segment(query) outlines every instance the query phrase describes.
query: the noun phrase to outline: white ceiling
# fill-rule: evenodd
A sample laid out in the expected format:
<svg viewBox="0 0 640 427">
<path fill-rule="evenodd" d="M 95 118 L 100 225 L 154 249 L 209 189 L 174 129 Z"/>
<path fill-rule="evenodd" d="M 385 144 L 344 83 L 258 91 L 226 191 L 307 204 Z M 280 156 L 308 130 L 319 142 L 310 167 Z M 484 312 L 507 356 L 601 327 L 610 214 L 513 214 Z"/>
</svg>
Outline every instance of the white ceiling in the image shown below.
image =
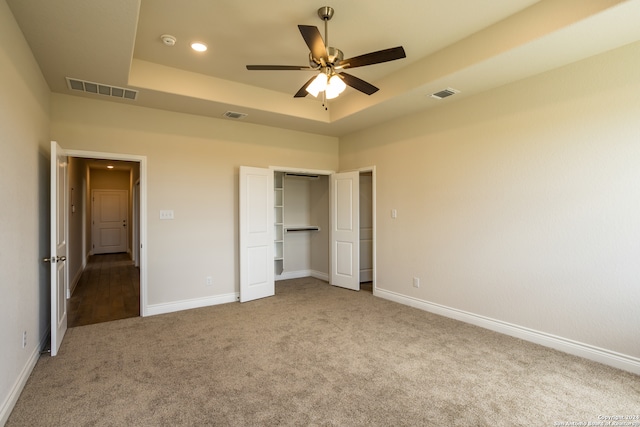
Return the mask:
<svg viewBox="0 0 640 427">
<path fill-rule="evenodd" d="M 221 118 L 226 110 L 249 113 L 242 121 L 330 135 L 339 136 L 375 123 L 441 105 L 629 43 L 640 40 L 640 0 L 407 0 L 398 2 L 333 0 L 328 4 L 297 1 L 229 0 L 7 0 L 52 91 L 180 112 Z M 293 94 L 313 75 L 306 71 L 247 71 L 246 64 L 308 65 L 308 50 L 296 25 L 316 25 L 324 36 L 324 24 L 317 15 L 317 8 L 328 5 L 335 9 L 335 16 L 328 24 L 329 45 L 343 50 L 346 58 L 401 45 L 407 53 L 406 59 L 353 69 L 350 73 L 381 88 L 371 97 L 349 88 L 338 99 L 331 101 L 327 112 L 314 97 L 293 99 Z M 140 90 L 135 102 L 68 90 L 66 77 Z M 448 86 L 462 91 L 457 95 L 439 101 L 427 96 Z M 210 47 L 206 53 L 195 53 L 188 45 L 197 39 Z M 177 37 L 177 45 L 167 48 L 159 38 L 163 33 Z"/>
</svg>

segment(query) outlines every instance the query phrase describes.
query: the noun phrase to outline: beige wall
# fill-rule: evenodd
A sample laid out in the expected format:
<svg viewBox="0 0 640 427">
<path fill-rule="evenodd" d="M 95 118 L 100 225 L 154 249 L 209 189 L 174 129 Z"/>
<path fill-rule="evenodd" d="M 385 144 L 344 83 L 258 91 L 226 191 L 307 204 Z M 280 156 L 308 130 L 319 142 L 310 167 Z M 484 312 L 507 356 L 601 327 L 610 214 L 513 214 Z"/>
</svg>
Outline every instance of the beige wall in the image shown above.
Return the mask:
<svg viewBox="0 0 640 427">
<path fill-rule="evenodd" d="M 127 170 L 106 170 L 91 168 L 90 171 L 90 189 L 93 190 L 105 189 L 112 190 L 122 190 L 131 191 L 131 171 Z"/>
<path fill-rule="evenodd" d="M 308 178 L 292 177 L 284 176 L 284 222 L 285 226 L 299 225 L 311 225 L 311 193 L 310 186 L 311 182 Z M 308 271 L 311 269 L 311 243 L 310 245 L 311 232 L 288 232 L 284 234 L 284 276 L 291 272 Z"/>
<path fill-rule="evenodd" d="M 445 101 L 439 109 L 428 110 L 414 116 L 373 127 L 340 139 L 340 166 L 343 170 L 370 165 L 377 165 L 377 286 L 384 290 L 590 345 L 639 358 L 640 302 L 640 42 L 590 59 L 466 99 Z M 412 287 L 412 277 L 421 278 L 421 288 Z M 398 217 L 392 220 L 390 210 L 397 209 Z"/>
<path fill-rule="evenodd" d="M 49 317 L 48 305 L 49 267 L 41 260 L 48 255 L 49 225 L 49 90 L 31 53 L 5 1 L 0 1 L 0 147 L 2 154 L 0 166 L 0 288 L 0 425 L 4 424 L 20 391 L 39 355 L 41 341 L 48 332 Z M 27 346 L 22 348 L 22 335 L 27 332 Z"/>
<path fill-rule="evenodd" d="M 86 246 L 83 241 L 86 219 L 83 214 L 86 210 L 87 206 L 86 167 L 86 162 L 84 159 L 68 158 L 68 172 L 69 200 L 68 227 L 69 243 L 68 247 L 67 266 L 69 277 L 69 285 L 72 291 L 75 287 L 85 266 L 86 256 L 84 252 Z"/>
<path fill-rule="evenodd" d="M 321 176 L 316 180 L 311 181 L 310 186 L 311 193 L 310 200 L 310 211 L 311 213 L 310 224 L 319 226 L 319 231 L 310 233 L 311 249 L 311 270 L 317 272 L 324 273 L 328 277 L 330 273 L 329 264 L 329 229 L 329 219 L 330 215 L 329 206 L 329 193 L 330 181 L 329 176 Z"/>
<path fill-rule="evenodd" d="M 148 303 L 152 305 L 165 304 L 238 292 L 238 229 L 237 218 L 239 165 L 263 167 L 274 166 L 335 170 L 338 162 L 338 139 L 218 119 L 214 119 L 54 94 L 52 98 L 52 136 L 66 149 L 132 154 L 147 156 L 148 204 Z M 175 219 L 160 221 L 159 210 L 174 210 Z M 213 287 L 205 286 L 206 276 L 213 276 Z"/>
</svg>

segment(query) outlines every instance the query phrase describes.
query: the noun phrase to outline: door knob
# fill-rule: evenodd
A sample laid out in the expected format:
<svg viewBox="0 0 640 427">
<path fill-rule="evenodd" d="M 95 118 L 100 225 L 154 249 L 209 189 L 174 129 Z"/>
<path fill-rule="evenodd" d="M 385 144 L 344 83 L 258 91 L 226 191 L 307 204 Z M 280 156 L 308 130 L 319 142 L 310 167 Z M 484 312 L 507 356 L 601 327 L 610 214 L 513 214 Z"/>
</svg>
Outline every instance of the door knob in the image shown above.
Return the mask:
<svg viewBox="0 0 640 427">
<path fill-rule="evenodd" d="M 62 262 L 66 261 L 66 256 L 59 256 L 56 261 L 58 262 Z"/>
<path fill-rule="evenodd" d="M 43 258 L 43 262 L 55 262 L 55 258 Z"/>
</svg>

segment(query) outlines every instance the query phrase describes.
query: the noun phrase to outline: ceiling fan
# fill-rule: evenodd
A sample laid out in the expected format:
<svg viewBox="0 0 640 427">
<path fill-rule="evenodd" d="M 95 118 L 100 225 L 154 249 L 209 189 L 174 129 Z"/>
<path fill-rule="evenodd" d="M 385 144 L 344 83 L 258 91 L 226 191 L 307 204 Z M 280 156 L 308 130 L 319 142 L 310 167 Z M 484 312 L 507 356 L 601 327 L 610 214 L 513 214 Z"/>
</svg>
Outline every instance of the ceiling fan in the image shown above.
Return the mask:
<svg viewBox="0 0 640 427">
<path fill-rule="evenodd" d="M 406 54 L 402 46 L 377 51 L 350 58 L 345 59 L 342 51 L 328 45 L 328 21 L 334 16 L 334 9 L 328 6 L 318 8 L 318 15 L 325 23 L 325 34 L 324 41 L 317 27 L 305 25 L 298 25 L 301 34 L 310 51 L 309 56 L 309 66 L 267 65 L 247 65 L 247 70 L 293 70 L 318 71 L 319 73 L 307 81 L 293 97 L 301 98 L 309 94 L 317 97 L 319 93 L 323 92 L 323 100 L 337 97 L 348 85 L 363 93 L 370 95 L 378 91 L 377 87 L 359 78 L 344 72 L 343 70 L 353 68 L 387 62 L 399 59 L 405 58 Z"/>
</svg>

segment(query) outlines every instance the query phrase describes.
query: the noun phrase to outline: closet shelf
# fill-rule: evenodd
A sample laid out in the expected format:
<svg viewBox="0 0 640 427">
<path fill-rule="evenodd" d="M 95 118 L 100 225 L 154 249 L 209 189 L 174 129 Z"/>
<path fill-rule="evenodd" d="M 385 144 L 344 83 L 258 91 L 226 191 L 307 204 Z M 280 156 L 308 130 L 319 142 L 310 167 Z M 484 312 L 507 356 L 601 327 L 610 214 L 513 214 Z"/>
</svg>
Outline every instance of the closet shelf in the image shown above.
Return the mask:
<svg viewBox="0 0 640 427">
<path fill-rule="evenodd" d="M 284 228 L 286 233 L 287 232 L 309 231 L 318 231 L 321 229 L 317 226 L 285 226 Z"/>
</svg>

